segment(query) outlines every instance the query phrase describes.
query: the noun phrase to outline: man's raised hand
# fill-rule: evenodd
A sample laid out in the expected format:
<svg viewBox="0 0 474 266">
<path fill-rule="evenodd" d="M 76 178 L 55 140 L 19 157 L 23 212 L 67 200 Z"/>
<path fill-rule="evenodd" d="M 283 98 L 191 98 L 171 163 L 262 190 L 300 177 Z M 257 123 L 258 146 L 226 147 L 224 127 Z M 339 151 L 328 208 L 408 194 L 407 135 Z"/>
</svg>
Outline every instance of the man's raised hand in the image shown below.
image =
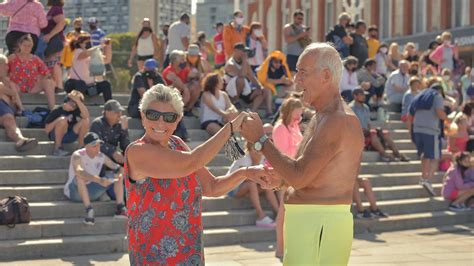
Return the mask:
<svg viewBox="0 0 474 266">
<path fill-rule="evenodd" d="M 254 143 L 258 141 L 264 134 L 262 121 L 257 113 L 252 112 L 248 118 L 246 118 L 242 125 L 241 135 L 248 141 L 251 143 Z"/>
</svg>

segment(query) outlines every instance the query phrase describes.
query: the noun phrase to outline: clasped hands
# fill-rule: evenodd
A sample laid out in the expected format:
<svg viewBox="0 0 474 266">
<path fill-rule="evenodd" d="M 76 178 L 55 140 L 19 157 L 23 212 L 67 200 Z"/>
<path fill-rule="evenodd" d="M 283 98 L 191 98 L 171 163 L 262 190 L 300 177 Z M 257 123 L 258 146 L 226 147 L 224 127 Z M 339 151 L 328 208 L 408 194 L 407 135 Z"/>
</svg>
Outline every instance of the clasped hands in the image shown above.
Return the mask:
<svg viewBox="0 0 474 266">
<path fill-rule="evenodd" d="M 239 132 L 246 140 L 252 144 L 256 142 L 265 134 L 263 130 L 263 123 L 258 114 L 251 112 L 241 112 L 236 118 L 231 121 L 234 132 Z M 264 189 L 271 189 L 279 187 L 282 183 L 282 177 L 272 168 L 261 166 L 252 166 L 245 169 L 247 179 L 255 182 L 260 185 Z"/>
</svg>

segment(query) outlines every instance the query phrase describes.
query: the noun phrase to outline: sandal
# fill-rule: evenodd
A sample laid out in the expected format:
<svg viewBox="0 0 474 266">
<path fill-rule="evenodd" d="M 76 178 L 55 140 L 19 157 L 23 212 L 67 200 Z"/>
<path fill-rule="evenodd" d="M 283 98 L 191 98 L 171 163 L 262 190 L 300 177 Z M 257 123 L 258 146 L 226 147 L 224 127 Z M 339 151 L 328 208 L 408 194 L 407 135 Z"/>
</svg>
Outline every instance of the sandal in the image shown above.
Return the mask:
<svg viewBox="0 0 474 266">
<path fill-rule="evenodd" d="M 25 139 L 21 145 L 17 146 L 15 146 L 15 150 L 18 152 L 25 152 L 35 148 L 38 144 L 38 142 L 37 140 L 33 138 L 28 138 L 30 139 Z"/>
</svg>

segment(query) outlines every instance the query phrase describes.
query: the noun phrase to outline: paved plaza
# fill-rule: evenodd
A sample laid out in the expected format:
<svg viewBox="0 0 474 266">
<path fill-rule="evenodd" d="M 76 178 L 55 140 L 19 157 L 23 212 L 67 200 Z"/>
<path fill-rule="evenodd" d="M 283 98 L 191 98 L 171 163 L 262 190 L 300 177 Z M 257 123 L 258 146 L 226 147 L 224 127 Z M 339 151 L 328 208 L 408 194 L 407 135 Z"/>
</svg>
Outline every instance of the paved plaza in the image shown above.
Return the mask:
<svg viewBox="0 0 474 266">
<path fill-rule="evenodd" d="M 350 261 L 350 265 L 450 265 L 463 266 L 474 265 L 474 223 L 465 225 L 449 226 L 444 227 L 374 234 L 369 233 L 356 235 L 354 242 Z M 271 265 L 282 265 L 279 261 L 273 257 L 274 251 L 273 243 L 254 243 L 240 246 L 230 246 L 206 248 L 206 265 L 211 266 Z M 9 266 L 18 265 L 129 265 L 128 256 L 124 254 L 111 254 L 109 255 L 98 255 L 71 257 L 66 258 L 15 262 L 0 264 Z"/>
</svg>

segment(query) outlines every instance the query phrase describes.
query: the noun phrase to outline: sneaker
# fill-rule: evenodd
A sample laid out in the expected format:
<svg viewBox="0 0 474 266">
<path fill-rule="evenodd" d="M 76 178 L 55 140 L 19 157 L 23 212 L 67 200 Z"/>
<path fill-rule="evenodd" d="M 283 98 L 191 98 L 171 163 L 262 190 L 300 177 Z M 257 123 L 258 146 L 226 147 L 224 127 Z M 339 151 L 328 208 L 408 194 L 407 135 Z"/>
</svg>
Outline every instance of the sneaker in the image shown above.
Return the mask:
<svg viewBox="0 0 474 266">
<path fill-rule="evenodd" d="M 402 162 L 409 162 L 410 160 L 410 158 L 402 154 L 399 156 L 399 157 Z"/>
<path fill-rule="evenodd" d="M 436 196 L 436 194 L 434 190 L 430 181 L 422 178 L 421 180 L 420 178 L 419 184 L 422 185 L 425 190 L 429 193 L 431 197 Z"/>
<path fill-rule="evenodd" d="M 366 209 L 364 211 L 360 212 L 359 211 L 356 215 L 357 218 L 362 219 L 368 219 L 373 218 L 373 217 L 370 211 Z"/>
<path fill-rule="evenodd" d="M 69 152 L 64 150 L 60 148 L 59 149 L 55 149 L 53 152 L 53 156 L 68 156 L 70 153 Z"/>
<path fill-rule="evenodd" d="M 92 207 L 88 207 L 86 211 L 86 215 L 83 222 L 87 225 L 94 225 L 95 223 L 95 216 L 94 211 Z"/>
<path fill-rule="evenodd" d="M 265 217 L 261 219 L 256 221 L 256 225 L 257 227 L 268 228 L 273 228 L 277 225 L 275 223 L 270 217 L 266 216 Z"/>
<path fill-rule="evenodd" d="M 387 214 L 383 212 L 379 209 L 378 209 L 374 211 L 371 211 L 371 213 L 374 217 L 381 218 L 387 218 L 388 216 Z"/>
<path fill-rule="evenodd" d="M 391 160 L 391 158 L 387 156 L 380 156 L 380 159 L 384 162 L 390 162 Z"/>
<path fill-rule="evenodd" d="M 467 207 L 463 204 L 455 204 L 451 203 L 448 208 L 449 208 L 449 210 L 456 212 L 461 212 L 468 211 L 471 209 Z"/>
<path fill-rule="evenodd" d="M 119 206 L 115 212 L 114 218 L 125 219 L 127 218 L 127 210 L 125 206 L 121 206 L 120 208 Z"/>
</svg>

